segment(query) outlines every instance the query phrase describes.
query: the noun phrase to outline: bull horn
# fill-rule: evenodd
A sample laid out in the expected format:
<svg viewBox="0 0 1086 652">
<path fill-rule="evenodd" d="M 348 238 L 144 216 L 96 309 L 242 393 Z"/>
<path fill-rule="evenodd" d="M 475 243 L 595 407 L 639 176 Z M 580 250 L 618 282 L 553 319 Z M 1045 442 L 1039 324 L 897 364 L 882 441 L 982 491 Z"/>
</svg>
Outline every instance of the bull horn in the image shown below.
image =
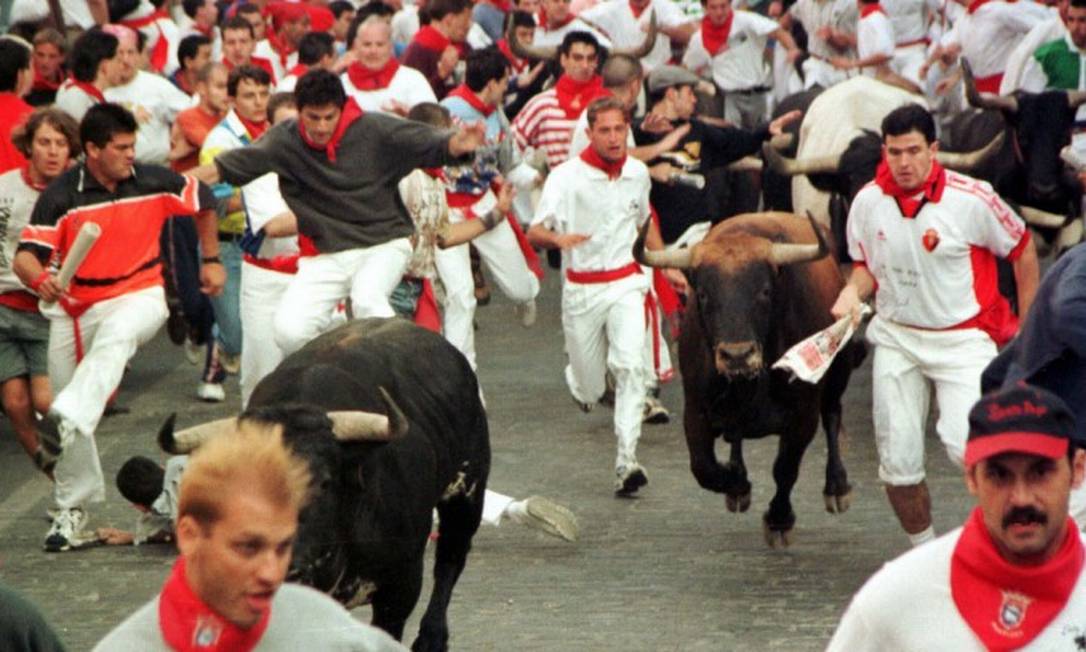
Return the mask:
<svg viewBox="0 0 1086 652">
<path fill-rule="evenodd" d="M 1019 207 L 1019 212 L 1022 217 L 1029 225 L 1037 227 L 1058 228 L 1063 226 L 1067 220 L 1066 216 L 1023 205 Z"/>
<path fill-rule="evenodd" d="M 668 268 L 685 269 L 692 266 L 693 256 L 693 247 L 688 247 L 671 250 L 653 251 L 645 250 L 645 240 L 652 221 L 650 217 L 641 228 L 633 247 L 633 257 L 639 264 L 657 268 Z"/>
<path fill-rule="evenodd" d="M 1001 131 L 985 147 L 969 152 L 952 152 L 938 151 L 936 155 L 937 160 L 945 167 L 959 171 L 968 172 L 978 167 L 1001 148 L 1005 139 L 1005 134 Z"/>
<path fill-rule="evenodd" d="M 1067 91 L 1068 103 L 1071 109 L 1076 109 L 1083 104 L 1086 103 L 1086 91 Z"/>
<path fill-rule="evenodd" d="M 384 387 L 378 387 L 388 415 L 362 411 L 332 411 L 327 413 L 333 424 L 332 430 L 336 440 L 343 442 L 372 441 L 390 441 L 403 436 L 407 430 L 407 419 Z"/>
<path fill-rule="evenodd" d="M 655 10 L 652 8 L 649 20 L 648 30 L 645 37 L 640 45 L 634 48 L 612 48 L 611 54 L 623 54 L 639 60 L 649 54 L 653 49 L 655 45 L 657 37 L 657 22 Z"/>
<path fill-rule="evenodd" d="M 158 440 L 160 447 L 166 452 L 172 454 L 188 454 L 210 439 L 216 436 L 236 432 L 237 422 L 235 417 L 214 420 L 174 433 L 175 414 L 171 414 L 159 431 Z"/>
<path fill-rule="evenodd" d="M 807 217 L 818 243 L 815 244 L 772 243 L 769 258 L 770 262 L 778 266 L 782 266 L 813 261 L 826 256 L 829 252 L 829 246 L 822 232 L 810 211 L 807 211 Z"/>
<path fill-rule="evenodd" d="M 837 172 L 840 160 L 840 154 L 835 155 L 794 159 L 784 157 L 771 143 L 763 143 L 763 156 L 767 164 L 778 174 L 789 176 L 805 175 Z"/>
<path fill-rule="evenodd" d="M 961 64 L 966 94 L 969 104 L 977 108 L 1011 112 L 1015 113 L 1018 109 L 1018 103 L 1014 97 L 988 93 L 981 93 L 977 90 L 975 80 L 969 62 L 962 58 Z"/>
<path fill-rule="evenodd" d="M 729 171 L 738 172 L 759 172 L 763 169 L 763 164 L 761 160 L 752 156 L 747 156 L 731 163 L 726 166 Z"/>
<path fill-rule="evenodd" d="M 792 147 L 795 143 L 795 135 L 791 133 L 783 133 L 772 137 L 769 142 L 773 148 L 779 151 L 785 151 Z"/>
<path fill-rule="evenodd" d="M 553 59 L 557 53 L 558 48 L 554 47 L 538 47 L 528 44 L 521 43 L 516 36 L 513 21 L 510 19 L 506 34 L 506 39 L 513 54 L 522 59 L 543 60 L 545 61 Z"/>
</svg>

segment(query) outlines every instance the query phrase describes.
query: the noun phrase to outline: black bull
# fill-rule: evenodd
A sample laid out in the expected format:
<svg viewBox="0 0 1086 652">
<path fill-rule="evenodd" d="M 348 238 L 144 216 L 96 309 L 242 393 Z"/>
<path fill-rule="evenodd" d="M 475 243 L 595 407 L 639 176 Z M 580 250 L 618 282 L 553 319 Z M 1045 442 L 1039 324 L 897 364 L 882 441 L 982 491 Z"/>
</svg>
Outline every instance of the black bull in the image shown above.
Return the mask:
<svg viewBox="0 0 1086 652">
<path fill-rule="evenodd" d="M 311 499 L 301 514 L 288 578 L 325 591 L 344 604 L 372 598 L 374 624 L 400 640 L 405 623 L 418 600 L 422 586 L 424 553 L 432 526 L 432 511 L 436 506 L 440 519 L 435 559 L 433 592 L 413 650 L 442 650 L 447 647 L 448 629 L 446 614 L 453 588 L 465 565 L 472 538 L 479 526 L 490 463 L 488 427 L 475 376 L 465 358 L 439 335 L 402 320 L 366 319 L 352 322 L 318 338 L 290 356 L 254 389 L 249 408 L 239 418 L 283 425 L 285 443 L 308 462 L 312 476 Z M 329 416 L 359 410 L 371 418 L 388 414 L 384 440 L 360 440 L 337 430 Z M 177 451 L 169 423 L 160 438 L 167 450 Z"/>
<path fill-rule="evenodd" d="M 820 418 L 829 444 L 824 493 L 828 512 L 844 512 L 849 506 L 850 488 L 838 445 L 842 411 L 841 400 L 853 368 L 863 360 L 863 345 L 850 341 L 818 384 L 790 382 L 788 373 L 769 366 L 796 343 L 833 323 L 829 310 L 844 283 L 821 228 L 792 214 L 765 213 L 736 216 L 714 227 L 703 241 L 690 249 L 673 252 L 643 251 L 643 233 L 633 253 L 645 265 L 685 268 L 696 299 L 688 304 L 678 345 L 684 392 L 684 426 L 692 473 L 703 488 L 725 494 L 729 511 L 744 511 L 749 507 L 751 487 L 742 456 L 742 440 L 780 434 L 778 452 L 773 469 L 777 490 L 763 518 L 767 544 L 788 546 L 796 518 L 789 498 L 805 451 L 814 437 Z M 720 436 L 731 445 L 730 461 L 722 465 L 715 456 L 714 442 Z"/>
</svg>

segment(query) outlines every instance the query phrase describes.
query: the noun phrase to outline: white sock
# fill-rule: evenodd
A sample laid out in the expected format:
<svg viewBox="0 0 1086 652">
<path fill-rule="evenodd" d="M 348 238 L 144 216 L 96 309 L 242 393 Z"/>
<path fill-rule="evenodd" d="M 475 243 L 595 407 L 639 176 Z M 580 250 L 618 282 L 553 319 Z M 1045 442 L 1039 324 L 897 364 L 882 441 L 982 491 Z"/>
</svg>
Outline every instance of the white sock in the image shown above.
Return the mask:
<svg viewBox="0 0 1086 652">
<path fill-rule="evenodd" d="M 912 534 L 908 534 L 908 537 L 912 546 L 916 547 L 921 545 L 936 538 L 936 535 L 933 526 L 930 526 L 919 533 Z"/>
</svg>

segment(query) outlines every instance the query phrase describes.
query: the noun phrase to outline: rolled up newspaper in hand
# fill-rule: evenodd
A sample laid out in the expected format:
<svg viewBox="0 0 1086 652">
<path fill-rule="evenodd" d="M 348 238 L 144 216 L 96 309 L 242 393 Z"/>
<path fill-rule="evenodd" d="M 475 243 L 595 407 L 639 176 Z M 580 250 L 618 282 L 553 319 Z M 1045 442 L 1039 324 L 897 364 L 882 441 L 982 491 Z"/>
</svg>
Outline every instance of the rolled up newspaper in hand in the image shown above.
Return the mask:
<svg viewBox="0 0 1086 652">
<path fill-rule="evenodd" d="M 775 369 L 783 369 L 791 372 L 792 380 L 798 379 L 811 384 L 816 384 L 828 370 L 835 357 L 854 334 L 859 320 L 854 321 L 853 315 L 845 315 L 827 328 L 817 332 L 793 346 L 777 361 L 771 366 Z M 862 303 L 860 311 L 860 319 L 873 312 L 868 305 Z"/>
<path fill-rule="evenodd" d="M 92 222 L 87 222 L 82 225 L 57 275 L 57 284 L 62 291 L 67 289 L 69 283 L 76 273 L 102 232 L 100 225 Z"/>
</svg>

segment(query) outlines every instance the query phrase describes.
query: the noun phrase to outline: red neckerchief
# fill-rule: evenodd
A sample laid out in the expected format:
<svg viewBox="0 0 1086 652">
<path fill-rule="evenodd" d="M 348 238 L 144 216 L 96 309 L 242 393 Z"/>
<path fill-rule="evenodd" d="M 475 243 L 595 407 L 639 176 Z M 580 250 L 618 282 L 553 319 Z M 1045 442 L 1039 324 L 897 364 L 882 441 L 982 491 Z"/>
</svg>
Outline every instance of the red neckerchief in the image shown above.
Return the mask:
<svg viewBox="0 0 1086 652">
<path fill-rule="evenodd" d="M 545 31 L 551 31 L 559 29 L 571 23 L 576 17 L 571 13 L 567 14 L 566 18 L 553 27 L 549 26 L 547 15 L 544 10 L 540 8 L 537 19 L 537 25 Z"/>
<path fill-rule="evenodd" d="M 499 50 L 506 58 L 514 72 L 518 74 L 527 68 L 528 64 L 527 60 L 521 59 L 512 52 L 507 39 L 503 38 L 497 41 L 496 45 Z"/>
<path fill-rule="evenodd" d="M 603 160 L 593 147 L 586 147 L 580 155 L 581 160 L 589 165 L 598 169 L 604 172 L 610 180 L 618 179 L 626 160 L 625 154 L 620 160 L 612 162 Z"/>
<path fill-rule="evenodd" d="M 860 10 L 860 19 L 865 18 L 873 13 L 882 13 L 886 16 L 885 12 L 879 3 L 865 4 Z"/>
<path fill-rule="evenodd" d="M 422 47 L 437 53 L 441 53 L 451 45 L 457 49 L 462 56 L 464 53 L 464 43 L 457 43 L 452 41 L 447 37 L 431 25 L 425 25 L 418 30 L 413 40 Z"/>
<path fill-rule="evenodd" d="M 972 14 L 976 12 L 979 8 L 991 0 L 972 0 L 967 9 L 967 14 Z"/>
<path fill-rule="evenodd" d="M 235 115 L 247 131 L 251 141 L 255 141 L 265 132 L 269 125 L 269 123 L 267 119 L 258 123 L 245 118 L 235 111 Z"/>
<path fill-rule="evenodd" d="M 134 30 L 138 30 L 149 25 L 154 25 L 158 32 L 158 36 L 149 58 L 149 62 L 153 70 L 161 73 L 167 62 L 169 46 L 161 27 L 156 22 L 160 19 L 172 20 L 169 14 L 165 8 L 161 8 L 146 16 L 140 18 L 120 21 L 121 24 Z"/>
<path fill-rule="evenodd" d="M 946 184 L 946 172 L 937 160 L 932 159 L 932 166 L 928 176 L 919 188 L 908 190 L 900 188 L 894 179 L 890 170 L 884 158 L 878 165 L 875 181 L 885 194 L 894 197 L 903 216 L 907 218 L 914 218 L 927 202 L 939 202 Z M 922 193 L 922 198 L 915 197 Z"/>
<path fill-rule="evenodd" d="M 495 110 L 496 106 L 486 104 L 465 84 L 461 84 L 447 94 L 447 97 L 458 97 L 462 99 L 478 112 L 484 115 L 484 117 L 489 117 Z"/>
<path fill-rule="evenodd" d="M 92 84 L 92 83 L 80 81 L 73 77 L 69 77 L 64 84 L 68 88 L 73 87 L 78 88 L 88 95 L 94 98 L 97 102 L 102 103 L 106 102 L 102 91 Z"/>
<path fill-rule="evenodd" d="M 48 183 L 40 184 L 36 184 L 32 179 L 29 168 L 29 162 L 20 169 L 22 179 L 27 186 L 39 192 L 43 191 L 47 187 Z"/>
<path fill-rule="evenodd" d="M 287 72 L 287 76 L 292 75 L 298 78 L 302 77 L 309 69 L 308 65 L 299 63 L 292 68 Z"/>
<path fill-rule="evenodd" d="M 330 162 L 336 163 L 336 150 L 347 128 L 362 116 L 363 112 L 352 97 L 347 99 L 342 109 L 341 114 L 335 130 L 327 145 L 323 146 L 312 143 L 300 119 L 298 123 L 299 131 L 304 142 L 313 149 L 325 151 Z"/>
<path fill-rule="evenodd" d="M 711 56 L 715 56 L 719 52 L 726 49 L 735 14 L 734 9 L 725 21 L 720 25 L 714 25 L 708 16 L 703 17 L 701 27 L 703 46 Z"/>
<path fill-rule="evenodd" d="M 372 91 L 387 88 L 401 65 L 395 58 L 390 58 L 382 68 L 373 70 L 358 62 L 351 63 L 347 70 L 348 77 L 352 84 L 360 91 Z"/>
<path fill-rule="evenodd" d="M 633 2 L 634 1 L 630 0 L 629 7 L 635 19 L 639 19 L 641 14 L 647 9 L 651 6 L 651 2 L 647 3 L 644 7 L 638 7 L 634 6 Z"/>
<path fill-rule="evenodd" d="M 281 66 L 285 68 L 289 57 L 295 50 L 278 36 L 274 30 L 269 29 L 267 32 L 267 39 L 273 51 L 279 55 Z"/>
<path fill-rule="evenodd" d="M 444 182 L 446 179 L 443 168 L 423 168 L 423 171 L 432 178 L 436 180 Z"/>
<path fill-rule="evenodd" d="M 213 34 L 214 26 L 202 26 L 198 23 L 193 23 L 191 28 L 199 33 L 213 40 Z"/>
<path fill-rule="evenodd" d="M 185 557 L 179 557 L 159 596 L 158 617 L 160 630 L 164 639 L 171 649 L 180 652 L 247 652 L 256 647 L 267 628 L 270 620 L 270 609 L 266 612 L 256 624 L 247 629 L 243 629 L 223 618 L 203 602 L 189 586 L 185 576 Z"/>
<path fill-rule="evenodd" d="M 182 69 L 178 69 L 171 77 L 177 87 L 185 93 L 191 96 L 195 94 L 195 88 L 189 84 L 186 80 Z"/>
<path fill-rule="evenodd" d="M 34 71 L 34 80 L 32 90 L 41 90 L 54 91 L 58 90 L 63 80 L 58 73 L 56 82 L 41 75 L 35 66 Z"/>
<path fill-rule="evenodd" d="M 572 120 L 578 118 L 587 105 L 596 98 L 608 94 L 603 86 L 602 77 L 595 75 L 589 80 L 584 82 L 577 82 L 564 73 L 555 85 L 556 96 L 559 104 L 566 114 L 567 119 Z"/>
<path fill-rule="evenodd" d="M 977 507 L 967 522 L 953 552 L 950 573 L 951 593 L 959 613 L 988 650 L 997 651 L 1018 649 L 1027 645 L 1064 609 L 1082 571 L 1086 556 L 1077 527 L 1071 518 L 1067 518 L 1065 539 L 1053 557 L 1040 565 L 1021 566 L 1010 563 L 1000 555 L 984 523 L 982 511 Z"/>
</svg>

